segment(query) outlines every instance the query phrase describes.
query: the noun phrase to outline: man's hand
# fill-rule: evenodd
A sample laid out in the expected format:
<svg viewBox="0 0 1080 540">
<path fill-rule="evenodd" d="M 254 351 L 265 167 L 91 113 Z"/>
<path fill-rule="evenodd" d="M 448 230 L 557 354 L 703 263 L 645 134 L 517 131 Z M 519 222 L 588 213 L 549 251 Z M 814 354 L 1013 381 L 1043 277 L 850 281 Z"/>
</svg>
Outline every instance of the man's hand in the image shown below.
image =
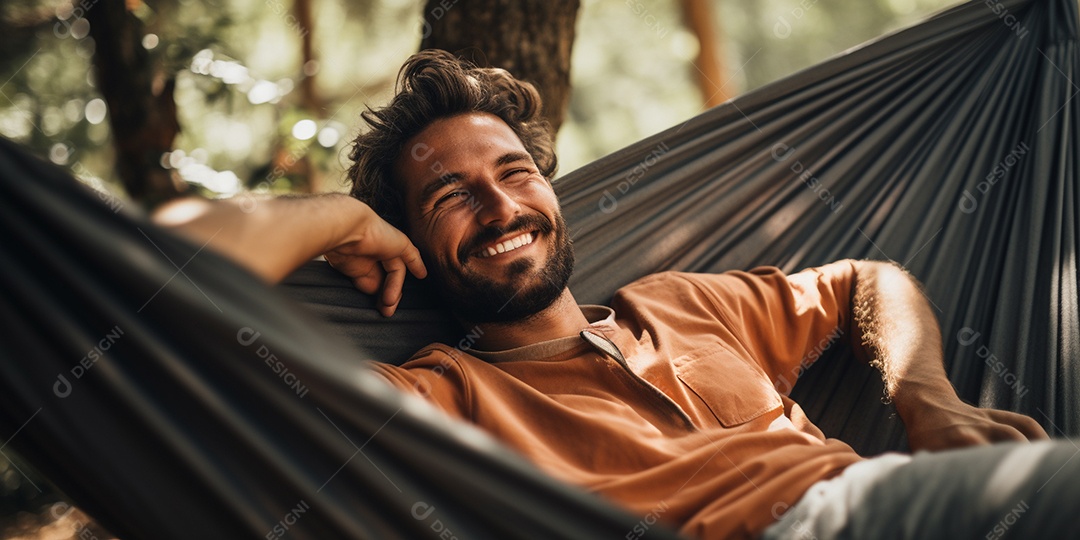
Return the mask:
<svg viewBox="0 0 1080 540">
<path fill-rule="evenodd" d="M 323 254 L 334 267 L 349 276 L 360 290 L 369 294 L 379 293 L 379 311 L 386 316 L 393 315 L 399 301 L 406 270 L 423 279 L 427 273 L 417 249 L 406 236 L 383 220 L 366 204 L 341 193 L 312 196 L 233 200 L 184 199 L 167 204 L 155 213 L 154 222 L 169 227 L 195 241 L 219 252 L 271 283 L 276 283 L 308 260 Z"/>
<path fill-rule="evenodd" d="M 324 254 L 327 261 L 336 269 L 352 279 L 356 287 L 367 294 L 379 293 L 378 308 L 381 314 L 388 317 L 393 315 L 400 300 L 406 272 L 411 272 L 420 279 L 426 277 L 427 273 L 418 250 L 405 235 L 371 212 L 352 237 Z"/>
<path fill-rule="evenodd" d="M 917 406 L 909 405 L 903 417 L 911 450 L 941 450 L 1009 441 L 1042 440 L 1050 439 L 1044 429 L 1031 417 L 1007 411 L 974 407 L 963 402 L 953 394 L 951 398 L 945 397 L 937 403 L 924 402 Z"/>
</svg>

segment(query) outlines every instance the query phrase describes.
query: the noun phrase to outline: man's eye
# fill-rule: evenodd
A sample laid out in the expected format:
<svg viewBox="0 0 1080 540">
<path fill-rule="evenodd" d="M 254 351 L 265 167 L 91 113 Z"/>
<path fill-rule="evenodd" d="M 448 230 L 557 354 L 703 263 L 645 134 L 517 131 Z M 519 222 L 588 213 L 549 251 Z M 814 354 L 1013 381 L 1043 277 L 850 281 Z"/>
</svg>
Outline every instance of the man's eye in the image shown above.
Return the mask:
<svg viewBox="0 0 1080 540">
<path fill-rule="evenodd" d="M 505 173 L 503 177 L 506 180 L 513 180 L 522 179 L 526 177 L 532 173 L 527 169 L 513 169 Z"/>
<path fill-rule="evenodd" d="M 461 190 L 455 190 L 441 197 L 436 201 L 434 206 L 438 208 L 446 206 L 451 206 L 463 200 L 468 196 L 468 192 Z"/>
</svg>

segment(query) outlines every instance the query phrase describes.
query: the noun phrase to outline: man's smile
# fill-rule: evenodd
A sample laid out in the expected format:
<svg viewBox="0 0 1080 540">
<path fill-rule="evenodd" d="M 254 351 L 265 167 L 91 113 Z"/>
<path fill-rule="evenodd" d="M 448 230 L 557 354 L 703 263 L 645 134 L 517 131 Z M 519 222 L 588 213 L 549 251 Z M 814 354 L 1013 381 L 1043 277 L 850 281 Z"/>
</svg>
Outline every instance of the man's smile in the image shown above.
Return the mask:
<svg viewBox="0 0 1080 540">
<path fill-rule="evenodd" d="M 512 251 L 525 246 L 531 245 L 537 237 L 538 233 L 535 231 L 524 232 L 508 238 L 502 239 L 483 246 L 475 255 L 480 258 L 489 258 L 501 254 Z"/>
</svg>

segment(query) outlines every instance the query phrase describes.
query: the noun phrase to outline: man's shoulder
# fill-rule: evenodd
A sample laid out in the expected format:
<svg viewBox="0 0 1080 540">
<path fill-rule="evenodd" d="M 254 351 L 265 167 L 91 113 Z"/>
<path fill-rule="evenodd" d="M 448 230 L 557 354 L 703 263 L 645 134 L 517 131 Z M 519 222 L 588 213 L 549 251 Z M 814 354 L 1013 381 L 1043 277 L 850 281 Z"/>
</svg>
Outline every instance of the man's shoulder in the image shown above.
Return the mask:
<svg viewBox="0 0 1080 540">
<path fill-rule="evenodd" d="M 773 266 L 760 266 L 747 270 L 730 270 L 718 273 L 708 273 L 673 271 L 662 271 L 644 276 L 619 289 L 616 294 L 627 293 L 655 295 L 666 294 L 674 290 L 682 289 L 689 290 L 713 289 L 724 284 L 733 284 L 744 282 L 749 279 L 766 279 L 786 276 L 782 270 Z"/>
<path fill-rule="evenodd" d="M 466 353 L 460 348 L 440 342 L 433 342 L 418 350 L 404 362 L 399 366 L 403 368 L 419 368 L 432 367 L 436 365 L 445 366 L 449 364 L 460 365 L 466 356 L 471 356 Z"/>
</svg>

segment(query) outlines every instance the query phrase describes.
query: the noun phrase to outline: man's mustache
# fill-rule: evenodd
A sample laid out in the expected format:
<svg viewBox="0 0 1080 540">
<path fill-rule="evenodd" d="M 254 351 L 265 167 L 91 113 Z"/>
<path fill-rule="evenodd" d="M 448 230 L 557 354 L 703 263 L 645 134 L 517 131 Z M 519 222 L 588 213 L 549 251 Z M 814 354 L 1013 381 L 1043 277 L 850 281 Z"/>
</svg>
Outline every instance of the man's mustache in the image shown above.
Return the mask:
<svg viewBox="0 0 1080 540">
<path fill-rule="evenodd" d="M 493 226 L 485 228 L 464 244 L 458 255 L 458 259 L 463 263 L 479 251 L 484 245 L 495 241 L 511 233 L 520 232 L 538 231 L 540 233 L 549 233 L 554 231 L 554 225 L 545 216 L 538 214 L 520 216 L 504 227 Z"/>
</svg>

